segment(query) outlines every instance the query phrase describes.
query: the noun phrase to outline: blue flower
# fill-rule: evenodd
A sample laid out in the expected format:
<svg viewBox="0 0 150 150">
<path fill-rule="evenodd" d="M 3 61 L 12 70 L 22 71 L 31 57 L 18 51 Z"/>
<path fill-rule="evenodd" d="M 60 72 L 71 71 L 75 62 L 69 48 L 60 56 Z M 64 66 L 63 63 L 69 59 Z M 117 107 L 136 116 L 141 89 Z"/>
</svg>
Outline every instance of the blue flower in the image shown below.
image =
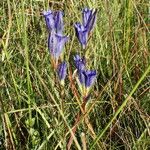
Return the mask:
<svg viewBox="0 0 150 150">
<path fill-rule="evenodd" d="M 75 23 L 75 27 L 76 35 L 83 48 L 84 49 L 85 49 L 88 39 L 88 32 L 87 28 L 82 25 L 79 23 Z"/>
<path fill-rule="evenodd" d="M 82 21 L 84 26 L 86 26 L 90 17 L 92 13 L 92 9 L 84 8 L 82 11 Z"/>
<path fill-rule="evenodd" d="M 82 59 L 79 55 L 75 55 L 74 57 L 75 65 L 78 71 L 84 70 L 85 68 L 86 61 L 84 57 Z"/>
<path fill-rule="evenodd" d="M 50 53 L 51 54 L 53 58 L 57 60 L 61 54 L 63 50 L 65 44 L 68 40 L 69 39 L 68 36 L 59 35 L 55 33 L 51 33 L 50 35 L 49 33 L 48 42 L 48 46 Z"/>
<path fill-rule="evenodd" d="M 62 34 L 64 25 L 63 24 L 63 15 L 62 11 L 57 11 L 55 15 L 55 25 L 56 33 L 58 34 Z"/>
<path fill-rule="evenodd" d="M 75 23 L 75 29 L 76 35 L 83 48 L 84 50 L 86 46 L 88 41 L 88 35 L 89 35 L 91 31 L 94 27 L 96 20 L 96 18 L 97 10 L 85 8 L 84 10 L 83 8 L 82 15 L 82 24 L 80 23 Z"/>
<path fill-rule="evenodd" d="M 97 10 L 85 8 L 86 9 L 83 9 L 82 13 L 82 17 L 83 25 L 86 29 L 87 27 L 88 32 L 90 32 L 93 28 L 95 24 L 96 20 L 96 18 Z"/>
<path fill-rule="evenodd" d="M 65 61 L 63 62 L 59 65 L 57 70 L 58 76 L 61 82 L 62 81 L 65 79 L 65 78 L 67 74 L 67 63 Z"/>
<path fill-rule="evenodd" d="M 92 86 L 96 78 L 96 71 L 94 70 L 82 70 L 84 71 L 80 71 L 79 74 L 78 72 L 79 78 L 80 83 L 86 87 L 87 88 L 88 88 Z"/>
<path fill-rule="evenodd" d="M 48 29 L 51 30 L 53 30 L 55 26 L 54 16 L 54 12 L 53 12 L 50 10 L 46 11 L 44 11 L 43 14 L 44 18 L 45 16 L 45 21 Z"/>
<path fill-rule="evenodd" d="M 45 12 L 44 10 L 43 15 L 45 18 L 46 23 L 48 30 L 54 32 L 58 34 L 62 34 L 64 25 L 63 24 L 63 15 L 62 11 L 58 11 L 54 12 L 50 10 L 46 11 Z"/>
</svg>

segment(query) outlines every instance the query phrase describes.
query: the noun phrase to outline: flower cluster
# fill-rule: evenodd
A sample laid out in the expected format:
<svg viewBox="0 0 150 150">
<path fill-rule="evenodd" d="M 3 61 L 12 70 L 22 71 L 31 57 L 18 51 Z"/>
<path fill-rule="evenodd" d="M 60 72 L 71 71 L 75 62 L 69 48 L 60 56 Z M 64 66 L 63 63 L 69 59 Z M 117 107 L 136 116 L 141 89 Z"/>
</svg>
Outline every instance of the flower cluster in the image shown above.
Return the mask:
<svg viewBox="0 0 150 150">
<path fill-rule="evenodd" d="M 52 58 L 55 67 L 54 67 L 57 71 L 58 77 L 63 85 L 64 83 L 64 81 L 67 74 L 67 63 L 64 61 L 59 64 L 58 63 L 59 58 L 61 55 L 66 42 L 68 41 L 69 37 L 64 35 L 63 32 L 64 30 L 63 15 L 62 11 L 54 11 L 48 10 L 50 11 L 45 11 L 44 10 L 43 15 L 45 18 L 46 25 L 49 32 L 48 39 L 48 48 L 51 55 L 51 60 Z M 78 39 L 83 49 L 86 47 L 88 39 L 90 33 L 93 29 L 94 25 L 95 25 L 96 17 L 97 10 L 85 8 L 82 12 L 82 23 L 75 23 L 74 28 L 75 26 L 75 31 Z M 79 55 L 75 55 L 74 58 L 75 65 L 77 70 L 78 78 L 78 79 L 80 83 L 84 88 L 86 92 L 89 90 L 89 89 L 93 84 L 96 78 L 96 71 L 94 70 L 87 70 L 86 67 L 86 59 L 83 57 L 82 59 Z"/>
<path fill-rule="evenodd" d="M 64 60 L 61 64 L 58 65 L 58 60 L 63 51 L 65 44 L 68 41 L 69 37 L 64 35 L 63 34 L 64 27 L 63 20 L 63 15 L 62 11 L 56 11 L 56 12 L 49 10 L 50 11 L 45 11 L 44 10 L 43 15 L 45 18 L 46 25 L 49 32 L 48 39 L 48 48 L 50 52 L 51 56 L 52 61 L 53 60 L 55 70 L 57 67 L 58 76 L 61 82 L 64 83 L 64 80 L 67 74 L 67 64 Z"/>
</svg>

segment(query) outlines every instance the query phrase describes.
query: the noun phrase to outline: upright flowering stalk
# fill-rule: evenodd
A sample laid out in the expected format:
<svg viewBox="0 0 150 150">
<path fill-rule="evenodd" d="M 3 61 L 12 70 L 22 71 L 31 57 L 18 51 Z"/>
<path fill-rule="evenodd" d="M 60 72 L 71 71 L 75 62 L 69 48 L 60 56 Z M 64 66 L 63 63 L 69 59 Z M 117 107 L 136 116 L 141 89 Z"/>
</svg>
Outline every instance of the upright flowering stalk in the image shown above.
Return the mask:
<svg viewBox="0 0 150 150">
<path fill-rule="evenodd" d="M 74 57 L 75 65 L 77 69 L 78 78 L 80 83 L 79 87 L 79 89 L 81 84 L 83 86 L 83 90 L 81 90 L 82 92 L 82 103 L 81 108 L 82 108 L 79 112 L 75 118 L 75 122 L 73 126 L 72 133 L 73 131 L 74 135 L 77 129 L 77 125 L 80 120 L 80 116 L 83 114 L 81 113 L 85 114 L 86 109 L 86 105 L 89 98 L 89 90 L 92 85 L 93 85 L 96 78 L 96 71 L 94 70 L 87 70 L 85 69 L 86 65 L 85 58 L 81 58 L 79 55 L 75 55 Z M 71 148 L 71 147 L 73 140 L 73 136 L 71 135 L 67 144 L 67 150 L 70 150 Z M 92 131 L 93 133 L 93 128 L 91 128 L 92 126 L 90 125 L 89 124 L 88 118 L 85 117 L 86 125 L 87 123 L 88 127 L 90 126 L 90 128 Z"/>
<path fill-rule="evenodd" d="M 88 36 L 93 28 L 95 24 L 96 20 L 96 16 L 97 10 L 85 8 L 84 10 L 83 8 L 82 15 L 82 24 L 80 23 L 75 23 L 74 28 L 75 26 L 76 35 L 83 49 L 85 49 L 86 46 L 88 41 Z"/>
<path fill-rule="evenodd" d="M 67 73 L 67 63 L 65 61 L 61 63 L 58 67 L 57 71 L 59 79 L 61 84 L 64 85 L 64 81 L 66 77 Z"/>
<path fill-rule="evenodd" d="M 85 58 L 81 58 L 79 55 L 75 55 L 74 58 L 76 68 L 78 77 L 77 82 L 79 85 L 79 89 L 81 90 L 82 96 L 82 103 L 81 108 L 82 108 L 77 115 L 75 119 L 75 122 L 72 130 L 73 134 L 75 134 L 77 127 L 77 125 L 80 120 L 81 113 L 85 114 L 86 109 L 85 109 L 89 96 L 89 91 L 93 84 L 96 79 L 96 74 L 97 74 L 95 70 L 86 70 L 86 63 Z M 75 26 L 75 29 L 76 35 L 83 49 L 85 49 L 86 46 L 88 41 L 88 37 L 94 26 L 96 18 L 96 15 L 97 11 L 93 9 L 84 8 L 82 12 L 82 24 L 80 23 L 75 23 L 74 28 Z M 71 135 L 67 144 L 67 150 L 70 150 L 73 140 L 73 136 Z M 91 124 L 90 127 L 89 126 L 89 121 L 86 119 L 89 119 L 85 117 L 85 120 L 89 128 L 90 129 L 91 129 L 93 134 L 93 129 L 90 128 L 92 127 Z M 81 112 L 82 110 L 82 113 Z"/>
</svg>

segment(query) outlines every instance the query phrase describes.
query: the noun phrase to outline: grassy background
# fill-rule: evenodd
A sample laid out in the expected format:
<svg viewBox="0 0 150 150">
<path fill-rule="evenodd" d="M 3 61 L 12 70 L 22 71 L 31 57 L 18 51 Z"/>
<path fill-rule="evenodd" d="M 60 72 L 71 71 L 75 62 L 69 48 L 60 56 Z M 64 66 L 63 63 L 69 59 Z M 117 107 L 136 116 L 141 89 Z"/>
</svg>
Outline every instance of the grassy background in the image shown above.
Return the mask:
<svg viewBox="0 0 150 150">
<path fill-rule="evenodd" d="M 48 9 L 55 10 L 64 10 L 65 33 L 70 36 L 70 40 L 66 45 L 64 53 L 60 58 L 69 61 L 69 69 L 73 72 L 75 68 L 72 60 L 73 54 L 78 53 L 86 55 L 87 59 L 88 68 L 96 69 L 98 73 L 96 82 L 91 92 L 90 99 L 86 107 L 87 113 L 78 124 L 78 129 L 75 135 L 76 139 L 72 146 L 72 149 L 87 149 L 83 147 L 84 143 L 88 149 L 107 149 L 115 150 L 128 149 L 146 150 L 150 149 L 150 72 L 150 4 L 149 0 L 82 0 L 64 0 L 60 1 L 42 0 L 1 0 L 0 3 L 0 111 L 1 115 L 0 122 L 0 149 L 16 150 L 29 149 L 44 149 L 42 150 L 66 149 L 66 144 L 69 138 L 71 129 L 74 122 L 74 118 L 80 109 L 78 101 L 81 104 L 81 94 L 78 92 L 79 101 L 75 95 L 72 86 L 73 86 L 79 91 L 75 81 L 70 82 L 70 75 L 66 80 L 65 87 L 61 87 L 55 79 L 55 74 L 50 63 L 50 58 L 47 46 L 47 32 L 45 22 L 41 12 Z M 98 10 L 96 26 L 90 38 L 86 51 L 82 50 L 75 35 L 73 24 L 81 19 L 81 11 L 83 7 L 97 8 Z M 90 129 L 84 121 L 86 116 L 92 126 L 95 134 L 91 134 Z"/>
</svg>

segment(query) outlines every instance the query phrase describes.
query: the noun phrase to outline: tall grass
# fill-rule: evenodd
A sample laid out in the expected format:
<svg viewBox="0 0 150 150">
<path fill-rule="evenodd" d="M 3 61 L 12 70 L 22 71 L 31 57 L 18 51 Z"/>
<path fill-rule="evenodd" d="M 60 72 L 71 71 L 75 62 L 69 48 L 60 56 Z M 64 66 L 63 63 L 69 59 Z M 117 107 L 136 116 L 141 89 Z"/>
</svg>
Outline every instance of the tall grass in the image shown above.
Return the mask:
<svg viewBox="0 0 150 150">
<path fill-rule="evenodd" d="M 4 0 L 0 2 L 0 111 L 1 115 L 0 128 L 0 149 L 16 150 L 29 149 L 48 150 L 61 149 L 65 149 L 71 134 L 73 137 L 73 143 L 70 149 L 115 149 L 125 149 L 148 150 L 150 147 L 150 135 L 149 131 L 150 123 L 150 29 L 150 2 L 147 0 L 123 0 L 125 1 L 114 0 L 110 1 L 106 0 L 88 0 L 84 1 L 66 0 L 61 1 L 39 0 Z M 66 45 L 63 56 L 60 58 L 68 61 L 68 76 L 65 82 L 65 87 L 59 86 L 54 79 L 55 75 L 54 71 L 50 62 L 50 57 L 47 46 L 47 32 L 45 22 L 41 12 L 48 9 L 64 11 L 65 33 L 70 36 L 70 40 Z M 86 107 L 86 113 L 81 116 L 80 120 L 77 124 L 77 130 L 75 134 L 71 131 L 75 120 L 74 119 L 80 110 L 82 101 L 79 90 L 71 74 L 75 68 L 72 56 L 77 53 L 86 54 L 88 68 L 92 68 L 96 69 L 98 74 L 96 82 L 90 93 L 90 99 Z M 86 51 L 82 50 L 75 35 L 73 24 L 81 19 L 81 11 L 83 7 L 98 8 L 97 20 L 95 29 L 90 37 Z M 75 94 L 74 90 L 78 91 Z"/>
</svg>

